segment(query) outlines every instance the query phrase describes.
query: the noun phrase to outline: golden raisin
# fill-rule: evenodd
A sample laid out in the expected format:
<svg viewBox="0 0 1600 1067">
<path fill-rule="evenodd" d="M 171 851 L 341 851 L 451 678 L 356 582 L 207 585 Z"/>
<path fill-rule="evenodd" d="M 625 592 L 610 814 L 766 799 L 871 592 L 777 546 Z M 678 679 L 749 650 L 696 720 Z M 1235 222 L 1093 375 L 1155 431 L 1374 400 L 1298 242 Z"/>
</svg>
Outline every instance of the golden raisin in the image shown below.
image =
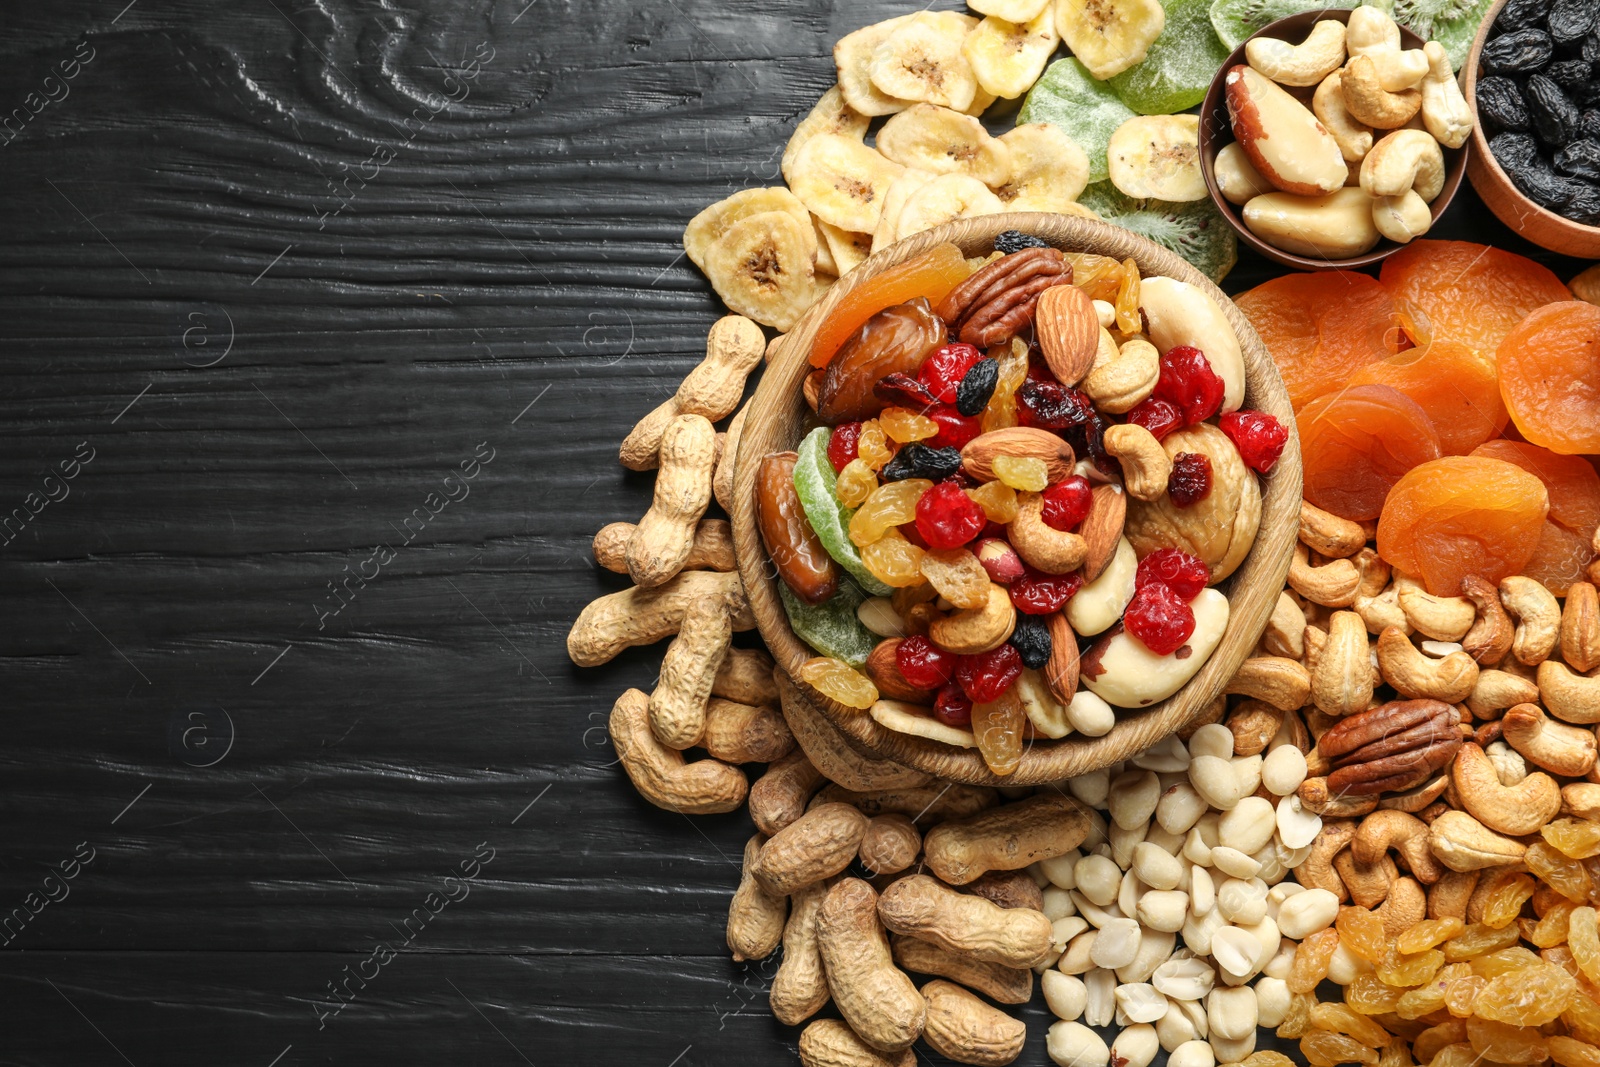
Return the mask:
<svg viewBox="0 0 1600 1067">
<path fill-rule="evenodd" d="M 985 483 L 973 489 L 966 490 L 968 497 L 984 511 L 987 520 L 1004 526 L 1015 520 L 1020 509 L 1015 490 L 998 480 Z"/>
<path fill-rule="evenodd" d="M 1540 958 L 1561 968 L 1571 976 L 1577 979 L 1581 972 L 1568 945 L 1564 944 L 1559 944 L 1540 949 Z"/>
<path fill-rule="evenodd" d="M 889 529 L 915 520 L 917 499 L 933 485 L 928 479 L 908 479 L 886 483 L 878 487 L 852 517 L 849 526 L 850 539 L 858 546 L 864 547 L 880 539 Z"/>
<path fill-rule="evenodd" d="M 1459 1019 L 1451 1019 L 1426 1029 L 1413 1038 L 1413 1051 L 1419 1061 L 1425 1063 L 1431 1061 L 1442 1049 L 1451 1044 L 1466 1042 L 1466 1031 L 1464 1022 Z"/>
<path fill-rule="evenodd" d="M 1406 1040 L 1392 1040 L 1380 1050 L 1379 1067 L 1416 1067 Z"/>
<path fill-rule="evenodd" d="M 1567 1007 L 1576 992 L 1576 981 L 1560 968 L 1542 961 L 1495 977 L 1479 992 L 1474 1002 L 1474 1015 L 1516 1026 L 1537 1027 L 1553 1020 Z"/>
<path fill-rule="evenodd" d="M 881 537 L 861 548 L 862 563 L 872 575 L 891 587 L 899 588 L 919 584 L 924 580 L 920 567 L 926 551 L 909 541 L 895 527 L 890 527 Z"/>
<path fill-rule="evenodd" d="M 851 460 L 839 474 L 836 483 L 836 493 L 841 504 L 847 508 L 859 508 L 878 486 L 877 478 L 871 467 L 859 457 Z"/>
<path fill-rule="evenodd" d="M 858 457 L 873 471 L 880 471 L 894 454 L 889 447 L 885 431 L 875 418 L 864 422 L 858 440 Z"/>
<path fill-rule="evenodd" d="M 994 701 L 973 703 L 971 714 L 971 726 L 981 754 L 990 771 L 999 776 L 1007 776 L 1015 772 L 1020 764 L 1025 747 L 1024 728 L 1029 719 L 1014 685 Z"/>
<path fill-rule="evenodd" d="M 1485 925 L 1496 928 L 1506 927 L 1514 921 L 1524 905 L 1533 895 L 1537 884 L 1531 875 L 1518 874 L 1491 892 L 1484 905 L 1482 918 Z"/>
<path fill-rule="evenodd" d="M 1397 945 L 1390 945 L 1382 961 L 1377 965 L 1376 973 L 1381 980 L 1390 985 L 1402 987 L 1416 987 L 1430 980 L 1438 972 L 1445 962 L 1444 954 L 1436 949 L 1410 955 L 1401 953 Z"/>
<path fill-rule="evenodd" d="M 1541 962 L 1536 954 L 1518 944 L 1475 958 L 1472 962 L 1473 973 L 1491 979 L 1510 971 L 1515 971 L 1535 963 Z"/>
<path fill-rule="evenodd" d="M 803 663 L 798 671 L 801 679 L 820 692 L 845 706 L 863 710 L 870 708 L 878 698 L 878 691 L 872 682 L 865 676 L 840 660 L 830 657 L 815 657 Z"/>
<path fill-rule="evenodd" d="M 1378 1061 L 1377 1050 L 1365 1046 L 1347 1036 L 1322 1030 L 1312 1030 L 1302 1037 L 1299 1047 L 1308 1062 L 1316 1067 L 1331 1067 L 1343 1063 L 1359 1063 L 1376 1065 Z"/>
<path fill-rule="evenodd" d="M 928 417 L 902 407 L 890 407 L 880 413 L 877 421 L 887 436 L 897 442 L 902 444 L 925 440 L 936 436 L 939 432 L 939 425 Z"/>
<path fill-rule="evenodd" d="M 1600 1006 L 1580 988 L 1580 994 L 1574 997 L 1561 1017 L 1572 1036 L 1592 1044 L 1600 1044 Z"/>
<path fill-rule="evenodd" d="M 1391 946 L 1381 920 L 1372 911 L 1356 906 L 1344 906 L 1339 909 L 1336 921 L 1340 942 L 1356 955 L 1373 963 L 1380 963 Z"/>
<path fill-rule="evenodd" d="M 1460 918 L 1450 918 L 1426 920 L 1415 924 L 1396 939 L 1399 950 L 1404 953 L 1416 953 L 1432 948 L 1460 934 L 1466 926 Z"/>
<path fill-rule="evenodd" d="M 1345 1034 L 1371 1048 L 1383 1047 L 1390 1040 L 1390 1036 L 1380 1025 L 1344 1004 L 1332 1003 L 1321 1003 L 1311 1009 L 1309 1020 L 1312 1026 L 1319 1029 Z"/>
<path fill-rule="evenodd" d="M 1600 983 L 1600 926 L 1597 922 L 1597 914 L 1594 908 L 1586 906 L 1575 908 L 1569 918 L 1569 936 L 1568 945 L 1577 964 L 1584 975 L 1592 982 Z"/>
<path fill-rule="evenodd" d="M 1291 998 L 1284 1020 L 1275 1031 L 1277 1037 L 1291 1039 L 1302 1037 L 1307 1031 L 1309 1020 L 1309 1013 L 1312 1006 L 1316 1002 L 1313 994 L 1308 992 L 1296 992 Z"/>
<path fill-rule="evenodd" d="M 1552 906 L 1536 924 L 1528 940 L 1542 949 L 1563 944 L 1568 940 L 1570 915 L 1577 906 L 1570 900 L 1562 899 Z"/>
<path fill-rule="evenodd" d="M 1547 1038 L 1547 1043 L 1552 1060 L 1561 1067 L 1600 1067 L 1600 1049 L 1589 1043 L 1569 1037 L 1557 1035 Z"/>
<path fill-rule="evenodd" d="M 1466 1020 L 1468 1038 L 1473 1050 L 1483 1058 L 1499 1063 L 1510 1064 L 1537 1064 L 1548 1058 L 1548 1050 L 1543 1036 L 1537 1028 L 1525 1028 L 1475 1016 Z"/>
<path fill-rule="evenodd" d="M 1540 832 L 1544 839 L 1568 857 L 1579 859 L 1600 856 L 1600 822 L 1571 818 L 1560 818 L 1542 827 Z"/>
<path fill-rule="evenodd" d="M 1538 841 L 1530 845 L 1524 857 L 1527 868 L 1565 898 L 1578 903 L 1586 903 L 1593 887 L 1589 874 L 1582 864 L 1566 855 L 1547 841 Z"/>
<path fill-rule="evenodd" d="M 1483 924 L 1473 924 L 1466 927 L 1463 933 L 1445 944 L 1444 949 L 1447 961 L 1457 962 L 1517 944 L 1520 934 L 1514 927 L 1493 928 Z"/>
<path fill-rule="evenodd" d="M 1488 979 L 1470 973 L 1452 979 L 1446 983 L 1445 994 L 1445 1008 L 1452 1016 L 1463 1019 L 1471 1015 L 1477 994 L 1487 983 Z"/>
<path fill-rule="evenodd" d="M 1140 309 L 1141 282 L 1139 269 L 1133 258 L 1126 258 L 1122 264 L 1122 276 L 1114 303 L 1116 328 L 1127 335 L 1142 332 L 1143 326 Z"/>
<path fill-rule="evenodd" d="M 1285 983 L 1291 992 L 1304 994 L 1313 992 L 1318 984 L 1326 977 L 1332 955 L 1340 943 L 1340 933 L 1334 929 L 1324 929 L 1309 936 L 1298 945 L 1293 956 L 1290 973 Z"/>
<path fill-rule="evenodd" d="M 1356 1011 L 1366 1015 L 1376 1015 L 1397 1011 L 1404 991 L 1387 985 L 1373 973 L 1358 974 L 1344 989 L 1344 1002 Z M 1423 1011 L 1416 1014 L 1427 1014 Z"/>
<path fill-rule="evenodd" d="M 994 458 L 992 464 L 995 475 L 1001 482 L 1015 490 L 1038 492 L 1046 488 L 1048 484 L 1048 466 L 1043 460 L 1035 457 L 1016 457 L 1001 455 Z"/>
<path fill-rule="evenodd" d="M 1474 1067 L 1483 1058 L 1476 1054 L 1471 1046 L 1465 1043 L 1452 1043 L 1441 1048 L 1428 1062 L 1428 1067 Z"/>
</svg>

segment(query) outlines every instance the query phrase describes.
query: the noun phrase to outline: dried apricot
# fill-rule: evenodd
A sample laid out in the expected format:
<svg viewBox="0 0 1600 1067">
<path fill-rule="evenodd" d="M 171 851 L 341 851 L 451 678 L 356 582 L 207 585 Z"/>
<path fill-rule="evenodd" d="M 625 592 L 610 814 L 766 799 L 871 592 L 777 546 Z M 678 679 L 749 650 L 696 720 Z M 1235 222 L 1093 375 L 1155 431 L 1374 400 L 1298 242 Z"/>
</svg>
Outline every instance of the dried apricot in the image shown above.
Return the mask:
<svg viewBox="0 0 1600 1067">
<path fill-rule="evenodd" d="M 1436 341 L 1423 347 L 1410 348 L 1362 367 L 1349 380 L 1349 385 L 1376 384 L 1389 385 L 1416 402 L 1428 414 L 1439 437 L 1442 454 L 1463 455 L 1503 431 L 1509 417 L 1502 400 L 1492 357 L 1482 356 L 1466 344 L 1450 341 Z"/>
<path fill-rule="evenodd" d="M 1296 411 L 1316 397 L 1340 387 L 1355 371 L 1390 354 L 1384 337 L 1394 324 L 1394 304 L 1388 292 L 1369 276 L 1331 271 L 1282 276 L 1237 296 L 1234 301 L 1262 338 L 1279 370 Z"/>
<path fill-rule="evenodd" d="M 1600 307 L 1579 301 L 1564 301 L 1539 308 L 1520 321 L 1507 335 L 1497 351 L 1501 392 L 1513 421 L 1524 438 L 1560 454 L 1600 454 Z"/>
<path fill-rule="evenodd" d="M 1483 356 L 1491 356 L 1511 329 L 1533 310 L 1551 302 L 1571 300 L 1570 292 L 1551 271 L 1527 258 L 1486 245 L 1457 241 L 1415 240 L 1384 261 L 1379 280 L 1396 302 L 1407 300 L 1417 305 L 1431 321 L 1435 339 L 1458 340 L 1478 350 Z"/>
<path fill-rule="evenodd" d="M 849 292 L 818 329 L 809 358 L 811 366 L 820 368 L 828 365 L 840 348 L 871 318 L 882 309 L 921 297 L 936 305 L 958 284 L 970 275 L 971 270 L 959 248 L 952 244 L 941 244 L 923 255 L 868 279 Z"/>
<path fill-rule="evenodd" d="M 1431 419 L 1417 403 L 1388 385 L 1359 385 L 1314 399 L 1296 417 L 1303 455 L 1304 494 L 1314 505 L 1341 517 L 1357 521 L 1379 517 L 1390 489 L 1412 468 L 1441 456 L 1440 441 Z"/>
<path fill-rule="evenodd" d="M 1600 521 L 1600 476 L 1589 462 L 1581 457 L 1561 455 L 1527 442 L 1501 440 L 1488 442 L 1473 450 L 1472 455 L 1501 459 L 1518 465 L 1545 482 L 1550 502 L 1547 520 L 1534 553 L 1522 573 L 1543 583 L 1555 594 L 1563 597 L 1571 583 L 1582 579 L 1584 569 L 1594 556 L 1593 538 Z"/>
<path fill-rule="evenodd" d="M 1536 548 L 1549 503 L 1543 483 L 1522 469 L 1500 460 L 1454 456 L 1434 460 L 1413 468 L 1396 482 L 1382 507 L 1377 536 L 1379 556 L 1399 570 L 1420 577 L 1433 595 L 1456 596 L 1463 578 L 1475 574 L 1494 584 L 1509 575 L 1520 574 Z"/>
</svg>

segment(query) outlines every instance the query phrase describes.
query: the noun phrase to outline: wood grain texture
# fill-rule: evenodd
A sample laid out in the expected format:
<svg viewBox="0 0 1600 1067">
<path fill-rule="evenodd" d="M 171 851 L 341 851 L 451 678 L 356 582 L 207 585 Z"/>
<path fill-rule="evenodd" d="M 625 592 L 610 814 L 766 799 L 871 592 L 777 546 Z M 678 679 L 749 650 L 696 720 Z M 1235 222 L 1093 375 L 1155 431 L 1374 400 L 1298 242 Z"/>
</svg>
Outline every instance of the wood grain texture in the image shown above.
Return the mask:
<svg viewBox="0 0 1600 1067">
<path fill-rule="evenodd" d="M 7 715 L 0 761 L 0 920 L 87 841 L 96 858 L 0 945 L 8 1064 L 124 1063 L 248 1064 L 330 1062 L 618 1063 L 685 1066 L 791 1057 L 795 1035 L 769 1020 L 761 972 L 726 960 L 722 928 L 749 822 L 743 814 L 685 820 L 634 796 L 600 728 L 618 692 L 653 683 L 662 648 L 632 650 L 597 671 L 568 665 L 562 639 L 582 604 L 624 582 L 592 564 L 588 540 L 604 523 L 640 517 L 652 481 L 616 465 L 617 442 L 698 361 L 719 305 L 678 244 L 683 224 L 709 201 L 773 179 L 788 131 L 832 80 L 829 48 L 847 30 L 908 9 L 888 0 L 835 7 L 810 0 L 444 0 L 402 7 L 382 1 L 63 0 L 9 10 L 0 66 L 0 117 L 26 112 L 0 135 L 0 342 L 0 520 L 24 507 L 27 520 L 0 538 L 0 685 Z M 482 842 L 497 851 L 466 898 L 443 909 L 358 1001 L 320 1032 L 310 1003 L 407 919 Z M 1463 190 L 1440 232 L 1521 246 Z M 382 544 L 395 556 L 322 626 L 316 608 Z M 455 503 L 426 503 L 483 443 L 495 452 Z M 1245 289 L 1273 272 L 1247 258 L 1225 288 Z M 83 442 L 94 451 L 63 492 L 54 479 Z M 1043 1007 L 1032 1007 L 1027 1062 L 1042 1062 Z M 94 50 L 70 79 L 61 70 L 84 41 Z M 480 43 L 494 50 L 468 80 Z"/>
</svg>

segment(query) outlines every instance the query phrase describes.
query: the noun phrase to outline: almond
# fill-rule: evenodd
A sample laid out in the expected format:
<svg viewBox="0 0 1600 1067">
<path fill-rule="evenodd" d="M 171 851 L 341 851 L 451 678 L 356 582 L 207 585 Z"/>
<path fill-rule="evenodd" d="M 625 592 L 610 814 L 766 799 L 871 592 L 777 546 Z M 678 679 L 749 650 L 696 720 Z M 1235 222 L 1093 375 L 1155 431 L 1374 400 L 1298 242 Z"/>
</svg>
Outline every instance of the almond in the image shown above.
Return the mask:
<svg viewBox="0 0 1600 1067">
<path fill-rule="evenodd" d="M 879 643 L 869 655 L 864 667 L 866 673 L 876 686 L 881 696 L 890 699 L 931 706 L 934 695 L 932 691 L 916 688 L 908 682 L 898 668 L 897 653 L 901 638 L 889 638 Z"/>
<path fill-rule="evenodd" d="M 1048 431 L 1030 427 L 1012 427 L 984 433 L 970 441 L 961 451 L 964 466 L 968 473 L 980 481 L 994 480 L 993 461 L 1000 456 L 1019 458 L 1036 458 L 1045 462 L 1048 468 L 1048 483 L 1056 483 L 1072 474 L 1075 457 L 1072 447 L 1063 439 Z"/>
<path fill-rule="evenodd" d="M 1127 508 L 1127 498 L 1122 486 L 1114 484 L 1098 485 L 1093 491 L 1090 511 L 1078 528 L 1078 532 L 1086 542 L 1087 552 L 1082 568 L 1085 582 L 1093 582 L 1099 577 L 1113 557 L 1122 534 Z"/>
<path fill-rule="evenodd" d="M 1077 639 L 1064 612 L 1056 612 L 1047 621 L 1048 632 L 1051 639 L 1051 651 L 1043 671 L 1043 677 L 1052 694 L 1064 707 L 1070 704 L 1078 687 L 1079 673 L 1079 652 Z"/>
<path fill-rule="evenodd" d="M 1045 290 L 1040 296 L 1036 307 L 1035 330 L 1045 359 L 1054 376 L 1063 384 L 1076 385 L 1090 370 L 1096 354 L 1100 331 L 1097 313 L 1087 292 L 1073 285 L 1058 285 Z"/>
</svg>

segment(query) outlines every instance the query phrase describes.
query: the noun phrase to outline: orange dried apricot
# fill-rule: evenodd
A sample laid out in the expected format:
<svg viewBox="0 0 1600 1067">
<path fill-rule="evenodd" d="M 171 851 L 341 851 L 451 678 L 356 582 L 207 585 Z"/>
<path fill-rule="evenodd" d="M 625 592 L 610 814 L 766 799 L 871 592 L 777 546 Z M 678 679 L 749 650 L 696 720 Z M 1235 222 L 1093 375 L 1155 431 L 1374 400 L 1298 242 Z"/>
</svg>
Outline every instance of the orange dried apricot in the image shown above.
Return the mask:
<svg viewBox="0 0 1600 1067">
<path fill-rule="evenodd" d="M 1442 454 L 1463 455 L 1503 431 L 1509 417 L 1501 397 L 1495 367 L 1490 357 L 1480 356 L 1473 348 L 1455 341 L 1436 341 L 1423 347 L 1407 349 L 1361 368 L 1349 379 L 1349 385 L 1374 384 L 1389 385 L 1416 402 L 1428 414 L 1439 437 Z"/>
<path fill-rule="evenodd" d="M 1498 350 L 1501 392 L 1512 418 L 1524 438 L 1555 452 L 1568 455 L 1600 453 L 1600 307 L 1572 300 L 1542 306 L 1520 321 L 1506 336 Z"/>
<path fill-rule="evenodd" d="M 1545 519 L 1549 499 L 1542 482 L 1517 466 L 1497 459 L 1451 456 L 1415 466 L 1395 484 L 1383 506 L 1377 533 L 1379 555 L 1397 569 L 1420 578 L 1433 595 L 1457 596 L 1463 577 L 1476 574 L 1495 584 L 1508 575 L 1519 574 L 1532 555 Z"/>
<path fill-rule="evenodd" d="M 1547 520 L 1536 549 L 1523 573 L 1544 583 L 1555 595 L 1564 596 L 1570 583 L 1582 579 L 1585 566 L 1594 558 L 1593 538 L 1600 521 L 1600 476 L 1588 461 L 1580 457 L 1560 455 L 1531 443 L 1504 440 L 1487 442 L 1470 454 L 1505 460 L 1528 471 L 1545 482 L 1550 502 Z"/>
<path fill-rule="evenodd" d="M 1234 301 L 1262 338 L 1280 372 L 1295 410 L 1320 395 L 1339 388 L 1353 372 L 1390 354 L 1384 338 L 1394 324 L 1394 305 L 1387 291 L 1367 275 L 1331 271 L 1283 276 L 1265 283 L 1236 297 Z"/>
<path fill-rule="evenodd" d="M 1428 414 L 1415 402 L 1388 385 L 1360 385 L 1315 398 L 1298 413 L 1297 422 L 1303 456 L 1304 496 L 1316 506 L 1341 517 L 1357 521 L 1379 517 L 1390 489 L 1413 467 L 1441 456 L 1439 437 Z"/>
<path fill-rule="evenodd" d="M 1485 245 L 1459 241 L 1415 240 L 1384 261 L 1379 281 L 1397 302 L 1405 300 L 1416 304 L 1432 323 L 1435 339 L 1459 340 L 1490 358 L 1513 327 L 1533 310 L 1551 302 L 1571 300 L 1570 292 L 1550 270 L 1527 258 Z"/>
<path fill-rule="evenodd" d="M 922 297 L 935 306 L 958 284 L 970 275 L 971 269 L 959 248 L 952 244 L 940 244 L 923 255 L 868 279 L 849 292 L 818 327 L 809 358 L 810 366 L 825 367 L 849 338 L 882 309 Z"/>
</svg>

